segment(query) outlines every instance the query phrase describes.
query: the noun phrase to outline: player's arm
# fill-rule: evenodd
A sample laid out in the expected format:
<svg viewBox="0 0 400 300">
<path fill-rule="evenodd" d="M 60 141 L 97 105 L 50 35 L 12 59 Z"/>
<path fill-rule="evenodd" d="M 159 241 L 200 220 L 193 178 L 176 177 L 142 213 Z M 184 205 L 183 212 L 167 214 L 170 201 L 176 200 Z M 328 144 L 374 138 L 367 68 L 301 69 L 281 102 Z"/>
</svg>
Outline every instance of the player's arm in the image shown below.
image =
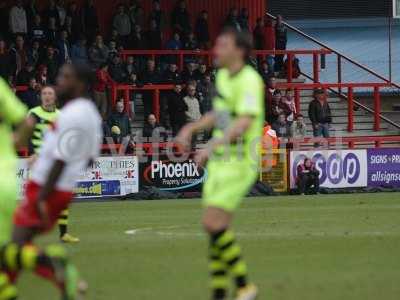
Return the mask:
<svg viewBox="0 0 400 300">
<path fill-rule="evenodd" d="M 179 133 L 175 139 L 178 144 L 182 145 L 185 149 L 189 149 L 191 144 L 191 140 L 193 135 L 204 130 L 210 130 L 215 126 L 216 122 L 216 117 L 215 112 L 211 111 L 202 116 L 198 121 L 190 123 L 184 126 Z"/>
<path fill-rule="evenodd" d="M 54 190 L 55 186 L 64 170 L 66 163 L 62 160 L 56 160 L 50 170 L 46 180 L 39 192 L 37 197 L 37 209 L 40 216 L 45 225 L 48 221 L 48 215 L 45 201 Z"/>
<path fill-rule="evenodd" d="M 18 125 L 16 130 L 14 134 L 14 140 L 15 148 L 18 149 L 22 147 L 26 147 L 33 133 L 36 123 L 36 119 L 30 115 L 26 118 Z"/>
</svg>

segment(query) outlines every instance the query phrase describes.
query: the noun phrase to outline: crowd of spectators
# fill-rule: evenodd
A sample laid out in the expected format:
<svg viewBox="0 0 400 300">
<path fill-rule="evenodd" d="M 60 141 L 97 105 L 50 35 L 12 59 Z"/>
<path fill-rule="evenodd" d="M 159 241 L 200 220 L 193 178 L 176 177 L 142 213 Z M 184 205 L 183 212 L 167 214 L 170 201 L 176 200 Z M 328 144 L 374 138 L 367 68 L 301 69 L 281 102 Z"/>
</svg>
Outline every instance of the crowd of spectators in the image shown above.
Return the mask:
<svg viewBox="0 0 400 300">
<path fill-rule="evenodd" d="M 2 0 L 0 4 L 0 21 L 0 41 L 0 76 L 7 79 L 12 86 L 28 86 L 27 90 L 20 93 L 21 98 L 30 108 L 39 105 L 38 91 L 42 85 L 54 84 L 58 70 L 63 63 L 70 62 L 89 64 L 96 72 L 97 81 L 93 90 L 94 99 L 105 121 L 106 131 L 115 137 L 115 132 L 120 132 L 120 137 L 124 137 L 126 124 L 121 129 L 117 116 L 132 108 L 123 107 L 123 112 L 119 103 L 115 108 L 111 108 L 109 88 L 113 83 L 124 83 L 138 86 L 160 84 L 171 84 L 175 86 L 174 90 L 161 92 L 161 115 L 156 127 L 161 126 L 171 130 L 174 135 L 185 123 L 198 119 L 203 114 L 211 109 L 211 96 L 215 70 L 202 60 L 194 56 L 185 56 L 184 70 L 179 70 L 177 57 L 171 56 L 154 58 L 142 56 L 128 56 L 124 62 L 121 58 L 120 51 L 124 49 L 138 50 L 142 49 L 197 50 L 210 48 L 210 35 L 207 11 L 203 11 L 193 20 L 184 0 L 178 0 L 175 8 L 170 12 L 163 11 L 158 0 L 152 0 L 152 10 L 146 15 L 138 0 L 131 0 L 128 4 L 122 3 L 117 6 L 108 35 L 104 36 L 99 29 L 99 21 L 95 0 L 88 0 L 80 7 L 73 1 L 68 3 L 63 0 L 49 0 L 48 6 L 40 11 L 33 0 L 18 0 L 8 8 Z M 267 103 L 272 103 L 267 112 L 267 119 L 279 137 L 302 137 L 307 133 L 304 117 L 297 111 L 292 90 L 281 91 L 276 88 L 276 78 L 286 76 L 288 62 L 284 55 L 268 55 L 253 61 L 267 85 Z M 280 15 L 276 21 L 268 18 L 258 18 L 255 28 L 251 29 L 249 23 L 249 11 L 245 8 L 232 8 L 222 23 L 243 30 L 252 30 L 256 49 L 263 50 L 285 50 L 287 45 L 287 29 Z M 329 125 L 331 121 L 329 106 L 326 101 L 321 101 L 323 95 L 316 95 L 316 100 L 310 104 L 309 114 L 315 135 L 329 136 Z M 144 107 L 145 126 L 153 126 L 152 91 L 141 91 Z M 293 78 L 300 76 L 299 60 L 293 57 Z M 120 129 L 113 133 L 113 126 Z M 136 97 L 133 93 L 131 101 Z"/>
</svg>

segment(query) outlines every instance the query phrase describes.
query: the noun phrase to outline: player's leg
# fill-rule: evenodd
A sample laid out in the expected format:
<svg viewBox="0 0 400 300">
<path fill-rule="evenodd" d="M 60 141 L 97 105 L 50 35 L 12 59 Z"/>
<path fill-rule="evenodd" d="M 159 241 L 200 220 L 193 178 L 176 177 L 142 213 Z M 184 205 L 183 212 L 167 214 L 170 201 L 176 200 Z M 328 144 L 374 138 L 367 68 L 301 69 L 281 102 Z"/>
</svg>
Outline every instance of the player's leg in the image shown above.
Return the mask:
<svg viewBox="0 0 400 300">
<path fill-rule="evenodd" d="M 2 168 L 0 172 L 4 172 L 0 178 L 0 192 L 1 190 L 0 199 L 0 246 L 7 242 L 9 242 L 11 238 L 12 224 L 12 220 L 13 214 L 15 210 L 17 201 L 17 185 L 13 178 L 15 178 L 15 172 L 8 172 L 9 176 L 7 174 Z"/>
<path fill-rule="evenodd" d="M 230 227 L 233 213 L 239 206 L 243 198 L 251 187 L 257 175 L 255 172 L 244 172 L 243 166 L 215 165 L 211 163 L 208 168 L 209 172 L 209 177 L 204 187 L 204 203 L 206 207 L 203 217 L 203 225 L 210 238 L 210 261 L 211 283 L 214 300 L 226 299 L 228 285 L 226 276 L 228 271 L 233 276 L 237 290 L 237 295 L 240 300 L 244 299 L 248 300 L 255 299 L 257 292 L 256 287 L 248 283 L 247 274 L 247 267 L 242 255 L 242 251 L 235 238 L 234 232 Z"/>
<path fill-rule="evenodd" d="M 51 245 L 42 250 L 35 246 L 31 243 L 32 239 L 40 232 L 31 228 L 26 228 L 15 226 L 13 234 L 13 241 L 7 244 L 0 249 L 0 263 L 3 273 L 7 273 L 10 279 L 15 279 L 21 271 L 31 271 L 55 284 L 60 290 L 64 299 L 68 300 L 77 299 L 77 296 L 86 289 L 86 285 L 79 280 L 78 273 L 73 265 L 69 261 L 65 249 L 60 245 Z M 0 300 L 10 300 L 15 298 L 8 297 Z"/>
<path fill-rule="evenodd" d="M 16 286 L 13 284 L 6 273 L 0 271 L 0 300 L 13 300 L 17 299 L 18 294 Z"/>
<path fill-rule="evenodd" d="M 58 220 L 58 224 L 60 237 L 61 241 L 67 243 L 76 243 L 80 241 L 79 238 L 73 236 L 68 233 L 69 215 L 69 209 L 62 211 Z"/>
</svg>

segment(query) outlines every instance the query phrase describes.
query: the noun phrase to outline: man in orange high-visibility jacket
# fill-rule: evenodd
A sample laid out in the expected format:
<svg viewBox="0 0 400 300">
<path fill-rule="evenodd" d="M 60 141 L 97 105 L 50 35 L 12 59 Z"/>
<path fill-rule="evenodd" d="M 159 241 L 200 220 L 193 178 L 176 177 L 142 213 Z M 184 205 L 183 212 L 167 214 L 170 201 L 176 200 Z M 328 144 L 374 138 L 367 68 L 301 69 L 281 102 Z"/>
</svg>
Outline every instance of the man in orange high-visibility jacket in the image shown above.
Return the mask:
<svg viewBox="0 0 400 300">
<path fill-rule="evenodd" d="M 270 167 L 270 168 L 276 166 L 278 162 L 277 160 L 277 156 L 274 154 L 273 150 L 279 148 L 279 140 L 276 133 L 268 123 L 266 121 L 263 130 L 262 150 L 263 152 L 262 166 L 263 168 Z"/>
</svg>

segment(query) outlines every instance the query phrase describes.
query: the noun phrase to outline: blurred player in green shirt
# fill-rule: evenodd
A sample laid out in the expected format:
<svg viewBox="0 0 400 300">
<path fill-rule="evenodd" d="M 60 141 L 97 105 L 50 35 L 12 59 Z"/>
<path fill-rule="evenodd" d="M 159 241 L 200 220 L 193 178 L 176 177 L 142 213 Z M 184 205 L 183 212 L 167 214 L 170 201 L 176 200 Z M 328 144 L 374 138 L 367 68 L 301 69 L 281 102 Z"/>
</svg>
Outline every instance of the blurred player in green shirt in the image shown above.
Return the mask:
<svg viewBox="0 0 400 300">
<path fill-rule="evenodd" d="M 177 141 L 188 149 L 192 136 L 200 131 L 213 129 L 212 138 L 205 149 L 198 152 L 194 160 L 201 166 L 207 164 L 208 177 L 203 187 L 203 201 L 205 208 L 203 219 L 203 225 L 210 238 L 209 266 L 211 277 L 211 287 L 213 291 L 213 300 L 220 300 L 227 299 L 229 283 L 228 272 L 234 277 L 236 288 L 236 300 L 254 300 L 258 293 L 256 286 L 248 282 L 247 275 L 247 268 L 242 255 L 241 249 L 235 240 L 234 233 L 230 228 L 233 215 L 248 192 L 257 179 L 259 172 L 259 150 L 264 120 L 264 87 L 263 80 L 253 68 L 246 63 L 252 49 L 252 40 L 250 34 L 243 32 L 238 32 L 232 29 L 225 29 L 217 39 L 214 50 L 216 61 L 219 68 L 216 77 L 216 94 L 213 100 L 213 110 L 205 115 L 199 121 L 186 125 L 177 136 Z"/>
<path fill-rule="evenodd" d="M 35 122 L 30 118 L 26 118 L 27 110 L 25 106 L 20 101 L 2 78 L 0 78 L 0 167 L 0 246 L 9 240 L 11 236 L 12 216 L 17 203 L 17 181 L 16 172 L 17 162 L 15 146 L 22 146 L 28 140 Z M 13 127 L 18 127 L 14 136 L 13 134 Z"/>
</svg>

